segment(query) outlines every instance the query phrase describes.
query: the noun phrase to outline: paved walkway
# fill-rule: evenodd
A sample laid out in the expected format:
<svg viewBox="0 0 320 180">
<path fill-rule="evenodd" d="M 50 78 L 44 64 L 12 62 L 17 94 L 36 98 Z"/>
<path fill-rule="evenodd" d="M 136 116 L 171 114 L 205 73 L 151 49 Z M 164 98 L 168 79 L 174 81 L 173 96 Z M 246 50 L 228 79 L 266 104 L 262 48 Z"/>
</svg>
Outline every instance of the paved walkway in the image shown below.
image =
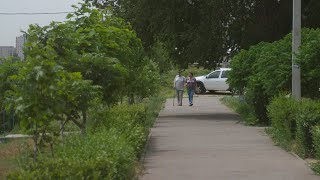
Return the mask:
<svg viewBox="0 0 320 180">
<path fill-rule="evenodd" d="M 274 145 L 262 128 L 244 126 L 238 123 L 238 116 L 232 112 L 226 107 L 220 103 L 219 97 L 202 96 L 196 98 L 193 107 L 187 106 L 187 99 L 184 99 L 184 107 L 172 106 L 172 99 L 167 101 L 165 109 L 161 113 L 152 131 L 152 135 L 145 161 L 146 170 L 145 175 L 140 179 L 145 180 L 315 180 L 319 180 L 320 176 L 315 176 L 303 160 L 297 158 L 289 153 Z"/>
</svg>

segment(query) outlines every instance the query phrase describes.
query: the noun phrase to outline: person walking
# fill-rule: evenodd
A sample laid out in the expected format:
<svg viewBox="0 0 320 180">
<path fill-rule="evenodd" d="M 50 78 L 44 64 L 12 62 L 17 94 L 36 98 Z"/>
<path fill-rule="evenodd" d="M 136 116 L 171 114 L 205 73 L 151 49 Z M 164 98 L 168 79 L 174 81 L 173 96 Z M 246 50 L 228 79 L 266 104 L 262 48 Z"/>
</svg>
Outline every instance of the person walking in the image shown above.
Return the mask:
<svg viewBox="0 0 320 180">
<path fill-rule="evenodd" d="M 178 102 L 178 106 L 182 106 L 182 102 L 184 89 L 184 86 L 186 82 L 186 78 L 185 77 L 181 75 L 181 71 L 179 71 L 174 80 L 174 89 L 175 87 Z"/>
<path fill-rule="evenodd" d="M 191 72 L 189 72 L 188 77 L 186 81 L 187 86 L 187 90 L 189 99 L 189 106 L 193 106 L 193 96 L 195 92 L 196 86 L 196 80 L 193 76 L 193 73 Z"/>
</svg>

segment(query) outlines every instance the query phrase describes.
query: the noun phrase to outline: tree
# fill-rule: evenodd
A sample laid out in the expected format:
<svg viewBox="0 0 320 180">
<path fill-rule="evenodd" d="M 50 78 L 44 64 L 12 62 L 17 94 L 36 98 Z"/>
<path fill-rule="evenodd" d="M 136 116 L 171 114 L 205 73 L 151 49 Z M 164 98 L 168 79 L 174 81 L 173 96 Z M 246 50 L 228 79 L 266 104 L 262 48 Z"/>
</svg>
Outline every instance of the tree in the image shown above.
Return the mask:
<svg viewBox="0 0 320 180">
<path fill-rule="evenodd" d="M 46 142 L 52 143 L 53 140 L 47 134 L 47 127 L 54 121 L 66 121 L 71 120 L 84 131 L 86 122 L 86 111 L 88 110 L 90 102 L 99 96 L 97 94 L 98 87 L 92 86 L 90 81 L 82 80 L 81 74 L 77 73 L 70 73 L 65 71 L 62 66 L 59 65 L 50 59 L 34 59 L 28 58 L 28 60 L 16 75 L 12 75 L 10 78 L 15 85 L 8 95 L 9 99 L 8 107 L 14 108 L 17 114 L 20 118 L 20 126 L 33 135 L 34 145 L 34 160 L 36 160 L 40 144 Z M 76 123 L 79 118 L 78 114 L 80 111 L 83 114 L 82 123 Z M 44 54 L 49 53 L 44 50 Z"/>
<path fill-rule="evenodd" d="M 15 114 L 13 109 L 8 109 L 7 111 L 5 110 L 6 102 L 6 98 L 7 92 L 13 89 L 13 85 L 10 80 L 10 76 L 17 74 L 22 64 L 17 58 L 10 57 L 8 58 L 3 58 L 3 60 L 0 60 L 0 109 L 0 113 L 3 119 L 4 123 L 3 125 L 1 121 L 2 126 L 1 130 L 8 131 L 12 130 L 14 125 L 13 121 L 16 119 Z"/>
<path fill-rule="evenodd" d="M 251 46 L 263 41 L 268 42 L 272 42 L 280 39 L 291 31 L 292 17 L 292 0 L 276 0 L 272 1 L 268 0 L 219 0 L 215 1 L 207 0 L 180 0 L 176 1 L 134 0 L 95 0 L 89 2 L 101 9 L 113 7 L 114 11 L 122 17 L 130 22 L 142 40 L 144 46 L 148 51 L 159 40 L 167 45 L 167 50 L 175 64 L 185 68 L 189 63 L 198 62 L 206 67 L 215 68 L 220 61 L 230 53 L 235 54 L 241 49 L 247 49 Z M 320 25 L 318 6 L 320 8 L 320 2 L 315 0 L 303 0 L 303 27 L 319 27 Z"/>
<path fill-rule="evenodd" d="M 62 23 L 52 23 L 48 26 L 43 27 L 35 26 L 31 26 L 28 33 L 27 52 L 30 57 L 34 57 L 39 56 L 36 49 L 43 48 L 51 48 L 54 55 L 54 60 L 68 71 L 73 72 L 80 72 L 85 79 L 93 81 L 93 84 L 102 86 L 103 98 L 104 102 L 109 105 L 115 104 L 123 96 L 133 96 L 140 90 L 132 88 L 137 82 L 137 78 L 140 74 L 145 66 L 143 48 L 140 40 L 132 29 L 130 25 L 120 18 L 115 17 L 112 13 L 107 10 L 99 10 L 87 4 L 82 4 L 79 8 L 75 7 L 77 12 L 67 15 L 70 19 L 66 22 Z"/>
<path fill-rule="evenodd" d="M 228 80 L 231 86 L 235 88 L 241 92 L 245 92 L 246 101 L 255 111 L 256 116 L 260 121 L 260 123 L 266 124 L 270 123 L 267 114 L 267 106 L 272 99 L 280 94 L 290 94 L 291 90 L 291 77 L 292 71 L 291 66 L 292 64 L 291 55 L 292 34 L 290 33 L 278 41 L 271 43 L 260 43 L 256 46 L 252 46 L 249 50 L 241 50 L 239 54 L 234 57 L 231 63 L 232 70 L 229 75 Z M 300 51 L 297 55 L 302 71 L 302 97 L 316 99 L 320 98 L 318 90 L 320 77 L 319 70 L 320 66 L 319 61 L 320 56 L 318 51 L 320 39 L 320 29 L 303 29 L 302 33 L 303 39 Z"/>
</svg>

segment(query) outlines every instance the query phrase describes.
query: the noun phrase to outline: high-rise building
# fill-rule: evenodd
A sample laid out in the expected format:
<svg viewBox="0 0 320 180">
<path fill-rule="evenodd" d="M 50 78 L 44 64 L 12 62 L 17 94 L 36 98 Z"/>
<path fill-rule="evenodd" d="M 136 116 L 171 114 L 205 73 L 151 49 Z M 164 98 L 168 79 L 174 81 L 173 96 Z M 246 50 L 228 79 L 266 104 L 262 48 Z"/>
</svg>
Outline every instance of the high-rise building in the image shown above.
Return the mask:
<svg viewBox="0 0 320 180">
<path fill-rule="evenodd" d="M 26 43 L 26 34 L 25 34 L 23 35 L 22 35 L 18 37 L 16 37 L 16 50 L 18 57 L 22 60 L 24 60 L 24 52 L 23 52 L 25 41 Z"/>
<path fill-rule="evenodd" d="M 10 56 L 14 56 L 16 53 L 15 48 L 12 46 L 0 46 L 0 57 L 8 58 L 6 57 Z"/>
</svg>

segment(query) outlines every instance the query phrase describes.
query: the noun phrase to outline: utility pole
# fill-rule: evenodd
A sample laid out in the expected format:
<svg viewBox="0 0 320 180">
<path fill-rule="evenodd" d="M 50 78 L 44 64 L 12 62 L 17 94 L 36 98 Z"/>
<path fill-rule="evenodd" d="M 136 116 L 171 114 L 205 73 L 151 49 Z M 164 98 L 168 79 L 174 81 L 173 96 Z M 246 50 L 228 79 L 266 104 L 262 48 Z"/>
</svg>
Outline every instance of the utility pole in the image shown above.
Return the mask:
<svg viewBox="0 0 320 180">
<path fill-rule="evenodd" d="M 293 23 L 292 42 L 292 95 L 294 99 L 300 101 L 301 99 L 301 76 L 300 67 L 296 62 L 296 55 L 298 52 L 299 48 L 301 44 L 301 0 L 293 0 Z"/>
</svg>

